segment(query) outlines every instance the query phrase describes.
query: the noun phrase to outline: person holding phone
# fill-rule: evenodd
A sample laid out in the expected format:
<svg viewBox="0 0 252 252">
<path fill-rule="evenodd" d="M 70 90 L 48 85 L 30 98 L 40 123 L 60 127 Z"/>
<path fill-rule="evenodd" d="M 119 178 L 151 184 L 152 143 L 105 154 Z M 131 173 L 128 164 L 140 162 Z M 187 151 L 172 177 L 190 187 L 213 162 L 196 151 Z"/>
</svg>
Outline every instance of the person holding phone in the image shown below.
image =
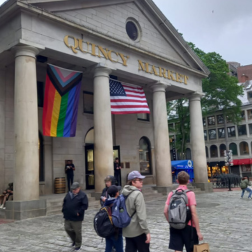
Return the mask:
<svg viewBox="0 0 252 252">
<path fill-rule="evenodd" d="M 73 183 L 74 175 L 75 167 L 71 160 L 67 160 L 67 162 L 65 166 L 65 172 L 67 176 L 68 190 L 69 191 L 71 190 L 71 186 Z"/>
</svg>

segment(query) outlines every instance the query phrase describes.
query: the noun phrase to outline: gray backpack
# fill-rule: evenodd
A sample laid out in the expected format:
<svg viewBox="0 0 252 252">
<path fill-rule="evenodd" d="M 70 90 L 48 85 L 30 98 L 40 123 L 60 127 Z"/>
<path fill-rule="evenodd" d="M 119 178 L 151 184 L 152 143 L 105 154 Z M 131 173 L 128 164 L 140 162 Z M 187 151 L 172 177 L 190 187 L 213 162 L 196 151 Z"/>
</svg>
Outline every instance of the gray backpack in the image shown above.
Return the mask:
<svg viewBox="0 0 252 252">
<path fill-rule="evenodd" d="M 169 223 L 171 227 L 177 229 L 181 229 L 185 228 L 188 222 L 191 218 L 191 213 L 190 209 L 187 205 L 188 203 L 188 199 L 186 193 L 190 191 L 190 190 L 186 189 L 188 190 L 176 189 L 178 190 L 172 190 L 173 194 L 170 200 L 170 202 L 168 210 L 168 217 Z"/>
</svg>

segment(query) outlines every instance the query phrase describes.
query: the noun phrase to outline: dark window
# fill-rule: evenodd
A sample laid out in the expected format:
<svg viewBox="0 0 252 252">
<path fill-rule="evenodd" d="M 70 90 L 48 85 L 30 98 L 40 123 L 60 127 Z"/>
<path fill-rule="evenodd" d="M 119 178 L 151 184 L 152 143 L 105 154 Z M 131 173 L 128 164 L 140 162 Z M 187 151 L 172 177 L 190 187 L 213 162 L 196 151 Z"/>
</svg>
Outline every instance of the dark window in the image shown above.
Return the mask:
<svg viewBox="0 0 252 252">
<path fill-rule="evenodd" d="M 222 115 L 217 115 L 217 123 L 219 124 L 223 124 L 224 122 L 224 116 Z"/>
<path fill-rule="evenodd" d="M 93 93 L 85 91 L 83 91 L 83 112 L 86 113 L 93 114 Z"/>
<path fill-rule="evenodd" d="M 225 129 L 223 128 L 219 128 L 218 131 L 218 138 L 225 138 Z"/>
<path fill-rule="evenodd" d="M 237 149 L 237 145 L 234 143 L 232 143 L 229 145 L 229 149 L 232 150 L 232 154 L 234 155 L 238 155 Z"/>
<path fill-rule="evenodd" d="M 226 145 L 225 144 L 221 144 L 220 147 L 220 157 L 224 157 L 224 152 L 226 149 Z"/>
<path fill-rule="evenodd" d="M 44 148 L 43 137 L 41 133 L 39 131 L 39 181 L 44 181 Z"/>
<path fill-rule="evenodd" d="M 252 92 L 249 92 L 247 93 L 248 99 L 252 99 Z"/>
<path fill-rule="evenodd" d="M 38 107 L 43 107 L 44 95 L 44 83 L 42 82 L 37 82 L 37 97 Z"/>
<path fill-rule="evenodd" d="M 232 126 L 227 128 L 228 133 L 228 137 L 235 137 L 236 136 L 235 127 L 236 126 Z"/>
<path fill-rule="evenodd" d="M 245 120 L 245 111 L 243 111 L 242 110 L 241 115 L 242 120 Z"/>
<path fill-rule="evenodd" d="M 204 130 L 204 140 L 207 141 L 207 130 Z"/>
<path fill-rule="evenodd" d="M 252 119 L 252 110 L 248 110 L 247 112 L 248 120 Z"/>
<path fill-rule="evenodd" d="M 252 124 L 247 125 L 249 126 L 249 134 L 252 134 Z"/>
<path fill-rule="evenodd" d="M 209 118 L 208 116 L 208 125 L 215 125 L 215 117 L 214 116 L 210 116 Z"/>
<path fill-rule="evenodd" d="M 149 139 L 146 137 L 142 137 L 139 142 L 139 155 L 140 169 L 140 173 L 145 174 L 152 174 L 151 159 L 151 145 Z"/>
<path fill-rule="evenodd" d="M 139 113 L 141 114 L 137 114 L 137 119 L 141 121 L 150 121 L 150 119 L 149 114 L 145 113 Z"/>
<path fill-rule="evenodd" d="M 206 126 L 206 118 L 203 118 L 203 126 Z"/>
<path fill-rule="evenodd" d="M 188 148 L 186 150 L 186 158 L 187 160 L 191 159 L 191 150 L 192 149 Z"/>
<path fill-rule="evenodd" d="M 239 146 L 240 146 L 240 155 L 248 155 L 249 153 L 248 143 L 246 142 L 241 142 Z"/>
<path fill-rule="evenodd" d="M 208 148 L 209 147 L 205 146 L 206 157 L 208 158 Z"/>
<path fill-rule="evenodd" d="M 216 139 L 216 129 L 211 129 L 213 130 L 209 130 L 208 134 L 209 132 L 209 140 Z"/>
<path fill-rule="evenodd" d="M 139 35 L 138 30 L 138 29 L 135 23 L 131 21 L 128 21 L 126 25 L 126 31 L 128 35 L 130 38 L 131 39 L 134 41 L 136 41 L 137 40 Z"/>
<path fill-rule="evenodd" d="M 210 148 L 210 156 L 213 157 L 218 157 L 217 146 L 216 145 L 212 145 Z"/>
<path fill-rule="evenodd" d="M 247 135 L 246 125 L 239 125 L 238 128 L 238 136 L 245 135 Z"/>
</svg>

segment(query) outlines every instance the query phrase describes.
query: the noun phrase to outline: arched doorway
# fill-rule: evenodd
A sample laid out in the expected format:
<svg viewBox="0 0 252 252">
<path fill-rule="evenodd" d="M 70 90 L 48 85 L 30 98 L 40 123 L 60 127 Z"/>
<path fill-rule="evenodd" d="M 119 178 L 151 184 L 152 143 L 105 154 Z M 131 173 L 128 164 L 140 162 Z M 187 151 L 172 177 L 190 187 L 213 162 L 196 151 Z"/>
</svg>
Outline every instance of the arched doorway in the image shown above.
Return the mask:
<svg viewBox="0 0 252 252">
<path fill-rule="evenodd" d="M 94 136 L 95 132 L 94 131 L 94 127 L 90 128 L 86 134 L 84 142 L 85 142 L 85 163 L 86 185 L 86 189 L 94 189 L 95 187 L 95 167 L 94 158 L 95 154 L 94 149 Z M 113 157 L 114 161 L 117 157 L 119 159 L 119 163 L 121 164 L 120 155 L 120 146 L 114 146 L 113 149 Z M 107 174 L 114 176 L 114 175 L 113 171 L 112 174 Z"/>
<path fill-rule="evenodd" d="M 86 189 L 94 189 L 95 185 L 94 163 L 94 128 L 91 128 L 87 133 L 85 137 L 85 163 L 86 185 Z"/>
</svg>

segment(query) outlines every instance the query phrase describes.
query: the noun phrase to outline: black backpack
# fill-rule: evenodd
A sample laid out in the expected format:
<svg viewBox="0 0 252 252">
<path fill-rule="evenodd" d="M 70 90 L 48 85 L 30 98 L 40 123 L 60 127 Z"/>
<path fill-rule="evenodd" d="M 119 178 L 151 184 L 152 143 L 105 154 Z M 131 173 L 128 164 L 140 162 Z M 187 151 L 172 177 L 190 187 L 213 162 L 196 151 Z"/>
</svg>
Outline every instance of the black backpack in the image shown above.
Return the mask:
<svg viewBox="0 0 252 252">
<path fill-rule="evenodd" d="M 96 215 L 95 214 L 94 221 L 94 228 L 97 234 L 98 235 L 103 238 L 106 238 L 111 236 L 115 234 L 115 228 L 112 221 L 111 210 L 111 208 L 109 207 L 102 207 Z"/>
</svg>

